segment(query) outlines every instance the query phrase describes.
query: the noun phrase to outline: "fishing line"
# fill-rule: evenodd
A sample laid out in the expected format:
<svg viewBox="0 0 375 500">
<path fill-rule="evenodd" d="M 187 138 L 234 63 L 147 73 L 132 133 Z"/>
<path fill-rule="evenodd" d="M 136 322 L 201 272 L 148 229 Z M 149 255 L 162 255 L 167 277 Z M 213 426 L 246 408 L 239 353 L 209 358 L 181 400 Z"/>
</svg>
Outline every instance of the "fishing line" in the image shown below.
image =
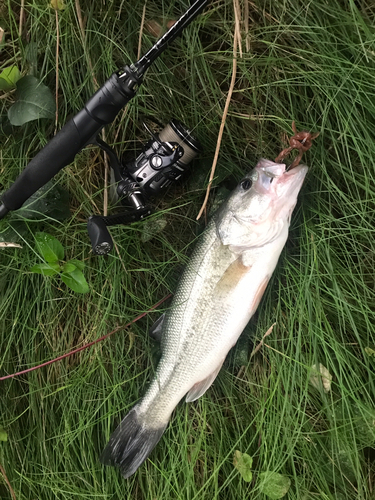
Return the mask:
<svg viewBox="0 0 375 500">
<path fill-rule="evenodd" d="M 115 333 L 122 329 L 125 329 L 139 320 L 154 310 L 164 302 L 172 296 L 172 294 L 169 294 L 155 304 L 149 309 L 139 315 L 124 326 L 120 326 L 116 328 L 109 333 L 79 348 L 77 348 L 65 354 L 53 359 L 38 365 L 6 376 L 0 377 L 0 381 L 2 381 L 31 372 L 54 363 L 70 356 L 88 348 L 106 339 Z"/>
</svg>

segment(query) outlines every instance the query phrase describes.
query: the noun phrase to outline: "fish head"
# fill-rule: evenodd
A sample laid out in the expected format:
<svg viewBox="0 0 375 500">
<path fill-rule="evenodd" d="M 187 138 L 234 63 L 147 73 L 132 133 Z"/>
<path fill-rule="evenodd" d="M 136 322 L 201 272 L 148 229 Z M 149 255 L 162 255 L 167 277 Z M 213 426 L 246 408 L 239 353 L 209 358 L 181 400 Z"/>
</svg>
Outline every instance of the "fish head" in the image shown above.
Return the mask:
<svg viewBox="0 0 375 500">
<path fill-rule="evenodd" d="M 282 233 L 287 235 L 292 212 L 296 204 L 298 195 L 308 170 L 306 166 L 300 165 L 288 171 L 285 164 L 275 163 L 269 160 L 261 159 L 256 166 L 239 184 L 218 212 L 216 219 L 216 225 L 219 236 L 223 244 L 241 247 L 261 246 L 272 241 Z"/>
</svg>

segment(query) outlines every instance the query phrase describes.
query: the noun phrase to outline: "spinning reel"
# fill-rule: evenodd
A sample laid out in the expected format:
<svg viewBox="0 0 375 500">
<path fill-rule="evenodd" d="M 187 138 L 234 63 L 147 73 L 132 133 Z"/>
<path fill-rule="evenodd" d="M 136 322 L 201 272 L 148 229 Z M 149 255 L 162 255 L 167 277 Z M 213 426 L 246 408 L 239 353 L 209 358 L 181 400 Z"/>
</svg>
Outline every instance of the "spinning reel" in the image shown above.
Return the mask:
<svg viewBox="0 0 375 500">
<path fill-rule="evenodd" d="M 153 134 L 148 128 L 151 138 L 133 162 L 121 163 L 112 148 L 97 136 L 104 126 L 112 122 L 128 102 L 134 98 L 146 72 L 153 63 L 198 15 L 207 4 L 209 0 L 193 0 L 189 8 L 149 50 L 139 60 L 116 71 L 109 78 L 86 103 L 83 108 L 60 129 L 56 134 L 37 154 L 29 163 L 13 184 L 2 195 L 0 201 L 0 220 L 6 216 L 10 211 L 19 209 L 27 200 L 50 180 L 63 168 L 72 162 L 76 155 L 88 144 L 97 144 L 109 155 L 115 194 L 128 209 L 126 212 L 108 216 L 91 216 L 88 222 L 88 229 L 94 252 L 98 254 L 107 254 L 113 246 L 107 227 L 119 224 L 126 224 L 143 218 L 151 213 L 151 209 L 147 204 L 149 197 L 154 196 L 180 178 L 187 170 L 191 161 L 201 149 L 200 143 L 195 139 L 184 125 L 176 120 L 172 120 L 159 134 Z"/>
<path fill-rule="evenodd" d="M 158 134 L 154 134 L 147 125 L 143 124 L 151 138 L 143 147 L 134 160 L 122 163 L 110 146 L 100 139 L 96 138 L 97 144 L 108 154 L 111 168 L 112 199 L 119 202 L 128 209 L 123 212 L 108 216 L 92 215 L 88 221 L 88 231 L 94 254 L 105 255 L 109 253 L 114 245 L 108 230 L 108 226 L 127 224 L 142 219 L 151 214 L 152 210 L 148 203 L 150 198 L 158 196 L 160 192 L 179 180 L 189 170 L 191 161 L 202 151 L 201 144 L 192 134 L 186 126 L 176 119 L 172 119 Z"/>
</svg>

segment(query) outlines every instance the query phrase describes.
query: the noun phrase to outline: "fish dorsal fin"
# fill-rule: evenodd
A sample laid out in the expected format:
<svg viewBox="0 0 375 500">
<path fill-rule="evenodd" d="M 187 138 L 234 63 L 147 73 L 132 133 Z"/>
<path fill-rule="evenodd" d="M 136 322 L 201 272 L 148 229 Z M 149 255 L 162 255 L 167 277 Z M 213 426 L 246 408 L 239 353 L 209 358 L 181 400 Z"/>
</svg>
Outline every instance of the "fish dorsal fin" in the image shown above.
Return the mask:
<svg viewBox="0 0 375 500">
<path fill-rule="evenodd" d="M 212 384 L 217 376 L 223 364 L 224 360 L 222 360 L 218 367 L 207 377 L 201 381 L 195 384 L 186 395 L 186 402 L 191 402 L 196 400 L 202 396 L 208 389 Z"/>
<path fill-rule="evenodd" d="M 160 342 L 162 337 L 162 331 L 165 317 L 165 313 L 163 313 L 153 324 L 149 330 L 149 336 L 153 339 Z"/>
</svg>

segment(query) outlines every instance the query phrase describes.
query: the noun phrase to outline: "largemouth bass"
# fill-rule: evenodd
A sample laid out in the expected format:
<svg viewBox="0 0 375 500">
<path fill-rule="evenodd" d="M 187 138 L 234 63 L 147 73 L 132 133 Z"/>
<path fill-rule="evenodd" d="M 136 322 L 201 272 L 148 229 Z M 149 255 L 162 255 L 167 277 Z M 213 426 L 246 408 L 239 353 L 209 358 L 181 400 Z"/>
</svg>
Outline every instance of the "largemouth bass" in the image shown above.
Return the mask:
<svg viewBox="0 0 375 500">
<path fill-rule="evenodd" d="M 142 399 L 133 407 L 113 433 L 100 458 L 104 464 L 118 466 L 125 478 L 130 477 L 146 459 L 161 437 L 177 404 L 186 394 L 186 402 L 191 402 L 202 396 L 214 381 L 229 351 L 256 310 L 287 239 L 291 216 L 301 187 L 308 169 L 301 165 L 287 172 L 285 165 L 262 159 L 241 182 L 211 220 L 199 240 L 179 283 L 170 309 L 165 315 L 161 329 L 162 335 L 162 355 L 154 378 Z"/>
</svg>

